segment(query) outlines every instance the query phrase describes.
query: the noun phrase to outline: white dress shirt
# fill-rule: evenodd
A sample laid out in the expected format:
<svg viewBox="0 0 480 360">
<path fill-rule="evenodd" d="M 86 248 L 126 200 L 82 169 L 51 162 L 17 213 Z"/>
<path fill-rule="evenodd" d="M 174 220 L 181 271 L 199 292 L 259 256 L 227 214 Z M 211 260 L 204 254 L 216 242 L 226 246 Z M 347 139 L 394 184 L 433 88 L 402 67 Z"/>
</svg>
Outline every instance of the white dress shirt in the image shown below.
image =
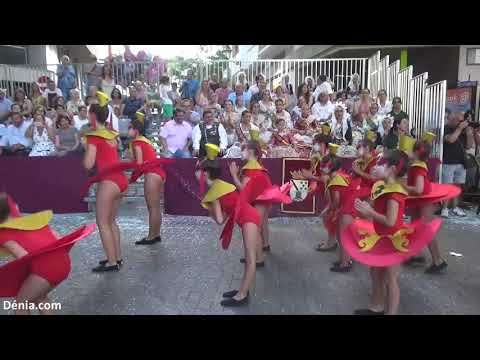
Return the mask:
<svg viewBox="0 0 480 360">
<path fill-rule="evenodd" d="M 19 128 L 13 125 L 9 125 L 5 134 L 0 140 L 0 147 L 10 147 L 16 144 L 20 144 L 29 149 L 32 145 L 32 140 L 25 136 L 27 130 L 30 124 L 24 121 L 23 121 Z"/>
<path fill-rule="evenodd" d="M 313 105 L 312 110 L 312 114 L 318 122 L 319 121 L 325 121 L 331 116 L 333 117 L 335 106 L 329 101 L 324 105 L 323 105 L 319 102 L 317 102 Z"/>
<path fill-rule="evenodd" d="M 193 128 L 192 135 L 192 140 L 193 144 L 192 145 L 194 150 L 197 151 L 200 149 L 200 142 L 201 138 L 200 123 Z M 226 150 L 226 149 L 228 145 L 228 140 L 226 131 L 223 125 L 222 124 L 218 124 L 218 129 L 220 141 L 220 145 L 219 146 L 222 151 Z M 206 129 L 210 129 L 215 124 L 211 124 L 206 126 Z"/>
</svg>

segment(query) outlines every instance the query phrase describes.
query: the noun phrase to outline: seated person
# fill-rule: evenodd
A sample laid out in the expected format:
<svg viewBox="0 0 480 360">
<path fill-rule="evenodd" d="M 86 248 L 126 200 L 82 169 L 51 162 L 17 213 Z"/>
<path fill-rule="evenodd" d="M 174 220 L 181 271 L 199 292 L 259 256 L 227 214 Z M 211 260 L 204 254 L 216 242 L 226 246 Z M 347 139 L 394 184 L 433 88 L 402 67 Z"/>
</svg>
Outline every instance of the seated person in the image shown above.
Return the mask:
<svg viewBox="0 0 480 360">
<path fill-rule="evenodd" d="M 29 152 L 32 145 L 32 141 L 26 136 L 26 132 L 30 124 L 25 121 L 21 113 L 13 113 L 12 116 L 12 124 L 9 125 L 5 133 L 0 140 L 0 155 L 28 155 Z"/>
<path fill-rule="evenodd" d="M 66 155 L 70 153 L 75 153 L 79 152 L 83 149 L 80 145 L 80 140 L 77 128 L 73 126 L 71 121 L 68 116 L 62 114 L 58 116 L 57 122 L 58 124 L 58 129 L 55 138 L 55 144 L 57 151 L 57 155 L 62 156 Z"/>
<path fill-rule="evenodd" d="M 298 157 L 298 154 L 294 147 L 295 141 L 290 131 L 286 126 L 286 121 L 282 118 L 277 118 L 276 123 L 276 128 L 273 133 L 271 144 L 270 157 Z"/>
</svg>

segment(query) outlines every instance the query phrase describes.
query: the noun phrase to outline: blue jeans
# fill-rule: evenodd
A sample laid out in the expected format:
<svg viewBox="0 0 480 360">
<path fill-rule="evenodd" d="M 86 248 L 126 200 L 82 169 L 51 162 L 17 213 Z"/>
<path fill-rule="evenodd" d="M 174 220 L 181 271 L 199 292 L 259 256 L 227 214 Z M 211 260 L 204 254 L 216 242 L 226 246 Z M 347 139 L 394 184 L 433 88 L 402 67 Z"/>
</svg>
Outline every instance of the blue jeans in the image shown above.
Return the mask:
<svg viewBox="0 0 480 360">
<path fill-rule="evenodd" d="M 188 151 L 184 151 L 179 149 L 174 153 L 170 153 L 172 152 L 168 151 L 168 157 L 179 158 L 191 158 L 192 156 L 190 152 Z"/>
</svg>

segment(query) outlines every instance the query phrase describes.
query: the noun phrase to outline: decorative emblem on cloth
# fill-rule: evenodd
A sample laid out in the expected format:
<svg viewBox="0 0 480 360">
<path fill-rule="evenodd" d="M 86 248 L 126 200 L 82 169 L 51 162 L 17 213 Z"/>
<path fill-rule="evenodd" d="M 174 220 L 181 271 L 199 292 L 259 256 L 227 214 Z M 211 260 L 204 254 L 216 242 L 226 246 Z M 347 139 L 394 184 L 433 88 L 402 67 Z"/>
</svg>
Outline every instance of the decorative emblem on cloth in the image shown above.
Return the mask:
<svg viewBox="0 0 480 360">
<path fill-rule="evenodd" d="M 358 242 L 358 246 L 360 247 L 360 251 L 365 252 L 370 251 L 381 238 L 386 237 L 390 239 L 395 249 L 402 252 L 408 252 L 409 239 L 405 236 L 414 233 L 414 229 L 408 228 L 404 228 L 399 230 L 392 235 L 379 235 L 375 233 L 369 233 L 362 229 L 358 230 L 359 235 L 365 236 L 360 240 Z"/>
<path fill-rule="evenodd" d="M 304 201 L 308 195 L 309 188 L 309 184 L 308 180 L 302 180 L 292 179 L 291 182 L 293 186 L 291 188 L 289 194 L 293 201 L 298 202 Z"/>
</svg>

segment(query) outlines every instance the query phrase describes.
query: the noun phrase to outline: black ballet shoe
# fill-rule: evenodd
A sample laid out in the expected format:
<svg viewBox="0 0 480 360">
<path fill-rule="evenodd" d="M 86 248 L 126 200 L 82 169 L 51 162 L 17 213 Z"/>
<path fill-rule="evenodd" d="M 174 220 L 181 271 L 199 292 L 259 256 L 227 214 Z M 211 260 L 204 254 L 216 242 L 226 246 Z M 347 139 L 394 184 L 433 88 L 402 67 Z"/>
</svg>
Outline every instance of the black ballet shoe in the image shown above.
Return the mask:
<svg viewBox="0 0 480 360">
<path fill-rule="evenodd" d="M 265 266 L 265 262 L 263 261 L 261 262 L 257 262 L 256 265 L 257 268 L 263 268 Z M 241 258 L 240 261 L 240 263 L 245 263 L 245 258 Z"/>
<path fill-rule="evenodd" d="M 384 311 L 375 311 L 368 309 L 359 309 L 354 311 L 354 315 L 384 315 Z"/>
<path fill-rule="evenodd" d="M 247 292 L 247 296 L 244 298 L 240 300 L 237 300 L 233 298 L 233 297 L 222 300 L 220 304 L 225 307 L 236 307 L 248 304 L 249 300 L 249 295 Z"/>
<path fill-rule="evenodd" d="M 161 242 L 161 237 L 159 236 L 155 238 L 150 240 L 147 240 L 147 238 L 144 238 L 139 241 L 137 241 L 136 240 L 135 245 L 152 245 L 158 242 Z"/>
<path fill-rule="evenodd" d="M 92 269 L 92 272 L 98 273 L 102 272 L 106 272 L 119 271 L 120 269 L 120 265 L 116 264 L 117 265 L 106 266 L 108 265 L 100 265 Z"/>
<path fill-rule="evenodd" d="M 441 264 L 437 265 L 433 264 L 425 270 L 425 273 L 430 274 L 442 274 L 447 267 L 448 265 L 444 260 Z"/>
<path fill-rule="evenodd" d="M 270 245 L 265 246 L 263 247 L 263 251 L 268 252 L 270 252 L 271 248 L 270 250 Z"/>
<path fill-rule="evenodd" d="M 335 272 L 342 273 L 346 273 L 352 270 L 353 262 L 351 261 L 350 260 L 346 266 L 342 266 L 340 262 L 335 262 L 331 268 L 330 267 L 330 271 Z"/>
<path fill-rule="evenodd" d="M 238 290 L 234 290 L 226 292 L 221 295 L 225 298 L 231 298 L 235 296 L 238 292 Z"/>
<path fill-rule="evenodd" d="M 412 257 L 403 263 L 404 265 L 411 266 L 424 265 L 426 261 L 425 257 L 421 256 Z"/>
<path fill-rule="evenodd" d="M 108 262 L 108 260 L 101 260 L 103 261 L 99 261 L 99 265 L 105 266 Z M 119 260 L 118 259 L 117 264 L 121 266 L 123 265 L 123 259 Z"/>
</svg>

